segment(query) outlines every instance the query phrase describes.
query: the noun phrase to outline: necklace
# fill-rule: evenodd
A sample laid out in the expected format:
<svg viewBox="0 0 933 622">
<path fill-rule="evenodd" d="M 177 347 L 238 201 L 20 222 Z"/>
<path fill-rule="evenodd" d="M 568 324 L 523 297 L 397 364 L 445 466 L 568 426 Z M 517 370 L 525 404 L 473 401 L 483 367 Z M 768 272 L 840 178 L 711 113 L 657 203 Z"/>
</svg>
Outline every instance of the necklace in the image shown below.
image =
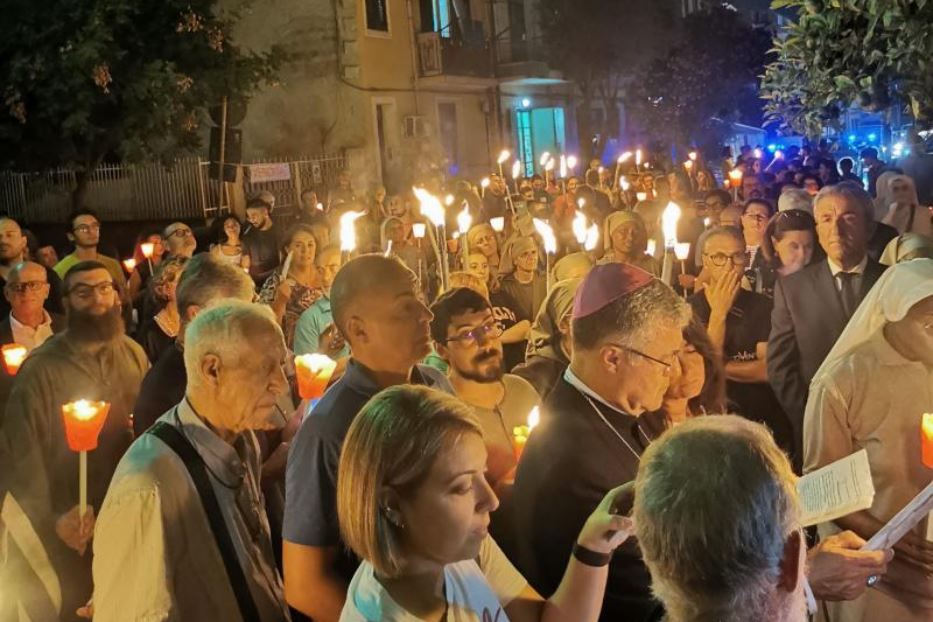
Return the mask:
<svg viewBox="0 0 933 622">
<path fill-rule="evenodd" d="M 635 457 L 637 461 L 640 461 L 640 454 L 632 447 L 612 424 L 608 420 L 602 413 L 590 397 L 584 393 L 580 392 L 588 402 L 599 418 L 628 449 Z M 646 441 L 650 443 L 650 440 L 641 428 L 636 423 L 636 427 L 639 431 L 644 436 Z"/>
</svg>

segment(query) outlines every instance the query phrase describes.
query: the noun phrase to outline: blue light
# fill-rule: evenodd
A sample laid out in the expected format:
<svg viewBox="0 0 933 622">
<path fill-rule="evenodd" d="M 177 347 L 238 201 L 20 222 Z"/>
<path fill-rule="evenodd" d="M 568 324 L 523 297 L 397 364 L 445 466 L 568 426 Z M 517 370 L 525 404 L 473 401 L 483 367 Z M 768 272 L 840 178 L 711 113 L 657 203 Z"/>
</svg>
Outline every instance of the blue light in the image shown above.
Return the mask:
<svg viewBox="0 0 933 622">
<path fill-rule="evenodd" d="M 522 107 L 528 109 L 531 105 L 531 100 L 528 98 L 522 98 L 521 103 Z"/>
<path fill-rule="evenodd" d="M 767 150 L 772 153 L 774 153 L 777 149 L 777 145 L 775 144 L 770 144 L 767 146 Z"/>
<path fill-rule="evenodd" d="M 868 140 L 871 142 L 873 142 L 877 140 L 877 134 L 873 133 L 869 133 L 871 134 L 868 134 Z"/>
<path fill-rule="evenodd" d="M 851 143 L 855 142 L 857 137 L 853 134 L 850 134 L 848 137 L 848 141 Z"/>
</svg>

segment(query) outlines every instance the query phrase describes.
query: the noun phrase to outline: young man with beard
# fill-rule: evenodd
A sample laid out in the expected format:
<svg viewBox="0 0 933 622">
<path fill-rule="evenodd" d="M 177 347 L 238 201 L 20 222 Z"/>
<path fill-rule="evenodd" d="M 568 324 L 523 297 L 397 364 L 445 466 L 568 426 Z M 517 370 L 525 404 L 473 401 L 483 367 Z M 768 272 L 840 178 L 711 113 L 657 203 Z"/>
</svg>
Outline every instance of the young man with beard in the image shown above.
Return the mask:
<svg viewBox="0 0 933 622">
<path fill-rule="evenodd" d="M 131 415 L 141 382 L 149 364 L 141 347 L 125 335 L 118 295 L 111 276 L 104 265 L 95 261 L 79 262 L 67 272 L 64 282 L 67 330 L 52 337 L 31 353 L 15 378 L 0 437 L 9 462 L 6 466 L 11 491 L 48 556 L 26 555 L 20 560 L 29 565 L 18 576 L 31 575 L 56 578 L 60 586 L 59 599 L 45 590 L 46 582 L 36 582 L 37 591 L 21 585 L 16 591 L 28 611 L 58 610 L 62 620 L 74 619 L 76 608 L 86 603 L 91 594 L 91 555 L 87 549 L 94 530 L 94 509 L 100 507 L 117 464 L 133 439 Z M 88 453 L 87 513 L 81 520 L 78 510 L 78 454 L 68 448 L 61 412 L 64 404 L 82 399 L 105 401 L 111 405 L 95 450 Z"/>
<path fill-rule="evenodd" d="M 487 478 L 494 487 L 513 479 L 516 462 L 513 447 L 513 428 L 526 424 L 530 411 L 541 403 L 534 388 L 521 377 L 504 373 L 503 347 L 501 341 L 502 325 L 495 320 L 490 303 L 480 294 L 468 288 L 457 288 L 442 295 L 431 307 L 434 318 L 431 324 L 431 331 L 438 353 L 449 365 L 448 378 L 457 396 L 473 408 L 483 428 L 488 453 Z"/>
<path fill-rule="evenodd" d="M 250 227 L 243 236 L 244 250 L 250 257 L 250 274 L 259 289 L 279 265 L 280 261 L 279 233 L 273 222 L 270 212 L 270 206 L 260 198 L 256 198 L 249 201 L 246 209 L 247 217 Z"/>
</svg>

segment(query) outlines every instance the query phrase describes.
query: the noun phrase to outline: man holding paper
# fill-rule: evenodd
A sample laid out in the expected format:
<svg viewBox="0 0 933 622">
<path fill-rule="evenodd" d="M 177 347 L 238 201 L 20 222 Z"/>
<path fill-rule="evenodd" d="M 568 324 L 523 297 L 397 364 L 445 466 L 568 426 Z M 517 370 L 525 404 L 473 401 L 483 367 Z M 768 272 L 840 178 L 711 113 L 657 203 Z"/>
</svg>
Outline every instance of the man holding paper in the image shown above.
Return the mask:
<svg viewBox="0 0 933 622">
<path fill-rule="evenodd" d="M 921 421 L 923 412 L 933 412 L 933 259 L 918 259 L 892 267 L 869 293 L 814 378 L 804 421 L 805 472 L 812 471 L 865 448 L 876 493 L 871 507 L 820 526 L 823 537 L 845 528 L 868 540 L 933 482 L 933 471 L 921 462 Z M 928 518 L 923 518 L 894 545 L 895 555 L 886 575 L 861 597 L 851 602 L 826 604 L 832 622 L 929 622 L 933 617 L 933 549 Z M 931 509 L 922 509 L 914 516 L 927 517 Z"/>
</svg>

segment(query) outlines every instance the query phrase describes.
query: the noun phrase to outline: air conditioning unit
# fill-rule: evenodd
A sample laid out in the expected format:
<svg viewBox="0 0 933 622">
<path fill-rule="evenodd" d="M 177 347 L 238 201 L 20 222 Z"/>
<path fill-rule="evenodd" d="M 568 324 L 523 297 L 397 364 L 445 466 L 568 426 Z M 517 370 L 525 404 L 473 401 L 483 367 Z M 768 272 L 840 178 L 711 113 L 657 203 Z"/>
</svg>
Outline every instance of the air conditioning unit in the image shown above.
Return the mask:
<svg viewBox="0 0 933 622">
<path fill-rule="evenodd" d="M 422 138 L 428 136 L 428 127 L 426 118 L 421 115 L 413 115 L 409 116 L 405 116 L 403 122 L 403 136 L 406 138 Z"/>
</svg>

